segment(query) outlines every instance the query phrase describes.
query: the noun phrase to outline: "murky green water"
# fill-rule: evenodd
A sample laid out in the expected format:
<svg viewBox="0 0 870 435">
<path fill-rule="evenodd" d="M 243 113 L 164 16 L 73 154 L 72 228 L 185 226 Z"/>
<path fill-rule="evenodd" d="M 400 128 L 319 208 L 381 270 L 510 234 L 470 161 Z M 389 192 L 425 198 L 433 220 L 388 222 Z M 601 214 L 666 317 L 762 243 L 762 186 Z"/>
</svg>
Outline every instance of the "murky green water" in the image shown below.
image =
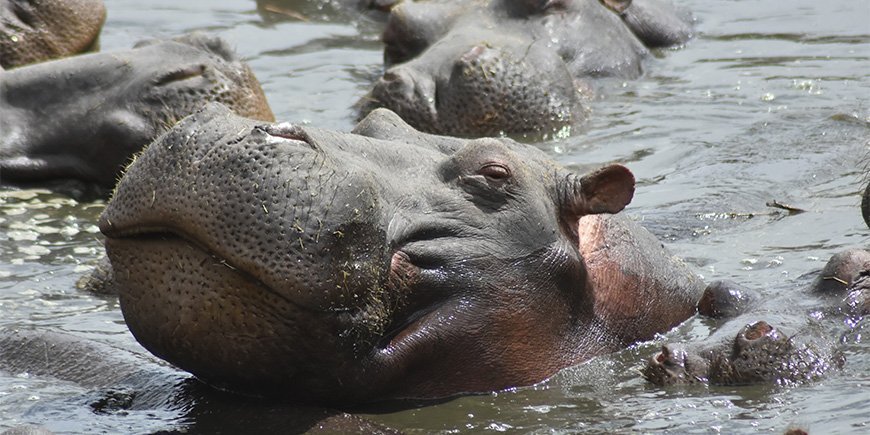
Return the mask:
<svg viewBox="0 0 870 435">
<path fill-rule="evenodd" d="M 579 170 L 617 160 L 628 165 L 640 180 L 637 194 L 627 213 L 643 222 L 677 254 L 688 259 L 705 279 L 732 279 L 761 290 L 769 297 L 784 297 L 782 307 L 766 314 L 786 328 L 811 310 L 799 290 L 808 281 L 798 276 L 822 266 L 829 256 L 847 246 L 868 246 L 868 232 L 858 210 L 870 142 L 870 5 L 866 1 L 686 0 L 678 2 L 694 11 L 700 35 L 683 49 L 666 51 L 648 64 L 646 77 L 635 82 L 604 82 L 602 98 L 594 104 L 591 123 L 570 139 L 540 145 L 563 164 Z M 540 432 L 779 432 L 793 424 L 821 433 L 862 433 L 870 429 L 870 351 L 866 319 L 845 336 L 846 368 L 812 384 L 787 387 L 661 389 L 650 387 L 635 373 L 661 342 L 652 342 L 566 370 L 540 386 L 481 396 L 473 396 L 412 410 L 365 414 L 368 418 L 413 433 Z M 305 5 L 304 20 L 258 10 L 255 1 L 106 0 L 110 15 L 102 35 L 102 50 L 127 48 L 139 39 L 170 36 L 194 29 L 214 32 L 229 40 L 250 63 L 260 79 L 277 118 L 348 131 L 353 125 L 353 105 L 381 69 L 377 22 L 350 20 L 351 15 Z M 95 224 L 102 202 L 78 202 L 47 191 L 0 188 L 0 326 L 28 326 L 68 332 L 120 348 L 138 349 L 125 328 L 115 300 L 78 292 L 73 283 L 103 251 Z M 179 412 L 130 412 L 124 415 L 99 415 L 87 411 L 76 398 L 87 393 L 83 388 L 20 373 L 0 373 L 0 429 L 24 422 L 41 423 L 58 432 L 136 433 L 186 428 L 193 424 Z M 696 318 L 667 336 L 671 339 L 704 337 L 710 327 Z M 772 199 L 808 210 L 795 216 L 764 205 Z M 274 2 L 289 10 L 307 2 Z"/>
</svg>

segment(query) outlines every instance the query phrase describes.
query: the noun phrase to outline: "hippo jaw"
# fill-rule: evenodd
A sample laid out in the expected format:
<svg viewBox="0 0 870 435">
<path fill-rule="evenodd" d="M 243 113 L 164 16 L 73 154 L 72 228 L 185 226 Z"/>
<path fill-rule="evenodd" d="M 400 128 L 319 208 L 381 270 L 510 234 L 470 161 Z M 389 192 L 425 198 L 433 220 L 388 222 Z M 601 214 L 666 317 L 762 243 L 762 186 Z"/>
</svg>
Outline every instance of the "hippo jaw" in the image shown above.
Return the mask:
<svg viewBox="0 0 870 435">
<path fill-rule="evenodd" d="M 224 107 L 213 105 L 188 118 L 150 146 L 129 169 L 100 220 L 120 296 L 121 308 L 132 332 L 147 349 L 215 386 L 260 394 L 276 394 L 299 401 L 356 402 L 388 398 L 441 397 L 471 391 L 485 391 L 541 381 L 559 369 L 608 346 L 577 337 L 576 331 L 590 324 L 583 266 L 576 247 L 577 215 L 619 211 L 631 198 L 634 180 L 627 169 L 616 166 L 579 178 L 534 160 L 540 151 L 510 142 L 487 139 L 468 141 L 417 134 L 390 112 L 378 112 L 381 128 L 403 133 L 389 141 L 285 125 L 264 125 L 231 115 Z M 446 381 L 442 373 L 455 371 L 465 366 Z M 521 158 L 514 148 L 532 153 Z"/>
</svg>

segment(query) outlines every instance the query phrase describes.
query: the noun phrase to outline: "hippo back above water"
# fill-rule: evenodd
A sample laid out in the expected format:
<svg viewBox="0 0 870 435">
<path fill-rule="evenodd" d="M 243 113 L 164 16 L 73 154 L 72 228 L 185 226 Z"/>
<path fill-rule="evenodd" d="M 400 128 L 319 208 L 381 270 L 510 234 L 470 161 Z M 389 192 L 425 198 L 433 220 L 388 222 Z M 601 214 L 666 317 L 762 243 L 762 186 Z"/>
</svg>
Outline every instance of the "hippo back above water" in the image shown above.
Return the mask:
<svg viewBox="0 0 870 435">
<path fill-rule="evenodd" d="M 635 179 L 625 167 L 610 166 L 580 178 L 553 163 L 540 150 L 505 139 L 466 140 L 429 135 L 414 130 L 390 111 L 374 111 L 350 135 L 290 124 L 268 124 L 237 117 L 218 104 L 205 110 L 189 117 L 152 144 L 127 171 L 100 221 L 125 320 L 136 338 L 149 350 L 215 386 L 249 393 L 269 394 L 304 402 L 358 402 L 396 398 L 431 398 L 506 388 L 541 381 L 562 368 L 667 330 L 692 315 L 702 287 L 697 278 L 646 231 L 616 213 L 631 200 Z"/>
<path fill-rule="evenodd" d="M 641 64 L 651 48 L 681 44 L 691 37 L 692 29 L 688 21 L 675 9 L 657 0 L 610 1 L 588 0 L 497 0 L 483 1 L 466 0 L 456 2 L 434 1 L 406 1 L 393 8 L 383 35 L 387 70 L 361 104 L 363 114 L 375 107 L 388 107 L 418 129 L 434 133 L 465 136 L 484 136 L 502 134 L 549 133 L 581 122 L 587 114 L 582 102 L 592 89 L 587 80 L 598 77 L 635 78 L 641 74 Z"/>
<path fill-rule="evenodd" d="M 199 109 L 208 101 L 220 101 L 241 115 L 264 120 L 274 119 L 259 83 L 248 66 L 238 58 L 224 40 L 195 32 L 169 40 L 152 40 L 140 42 L 131 50 L 90 54 L 36 64 L 0 72 L 0 179 L 4 182 L 33 182 L 57 179 L 76 179 L 110 188 L 115 184 L 123 167 L 131 161 L 132 156 L 182 118 Z"/>
</svg>

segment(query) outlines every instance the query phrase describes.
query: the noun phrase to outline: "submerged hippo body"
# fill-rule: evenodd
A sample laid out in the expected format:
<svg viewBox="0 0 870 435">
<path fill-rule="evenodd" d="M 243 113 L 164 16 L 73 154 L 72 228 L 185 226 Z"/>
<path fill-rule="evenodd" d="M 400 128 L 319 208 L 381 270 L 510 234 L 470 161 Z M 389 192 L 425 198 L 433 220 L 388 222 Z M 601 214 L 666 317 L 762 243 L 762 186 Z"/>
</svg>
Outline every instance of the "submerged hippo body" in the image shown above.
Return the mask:
<svg viewBox="0 0 870 435">
<path fill-rule="evenodd" d="M 0 181 L 38 181 L 62 178 L 78 179 L 108 187 L 114 186 L 120 172 L 133 155 L 183 117 L 199 109 L 208 101 L 220 101 L 242 115 L 265 120 L 274 119 L 259 84 L 247 65 L 238 60 L 223 40 L 199 34 L 193 34 L 167 41 L 146 41 L 127 51 L 84 55 L 0 72 Z"/>
<path fill-rule="evenodd" d="M 350 135 L 286 124 L 265 124 L 237 117 L 219 105 L 213 105 L 183 121 L 149 147 L 128 170 L 100 221 L 124 316 L 131 331 L 147 349 L 215 386 L 261 394 L 275 394 L 295 401 L 358 402 L 395 398 L 432 398 L 529 384 L 545 379 L 559 369 L 665 331 L 692 315 L 702 287 L 698 280 L 650 234 L 624 217 L 595 215 L 620 211 L 633 195 L 633 176 L 622 166 L 611 166 L 581 178 L 555 165 L 537 149 L 505 139 L 464 140 L 418 133 L 388 110 L 374 111 Z"/>
<path fill-rule="evenodd" d="M 590 87 L 586 80 L 596 77 L 635 78 L 641 74 L 641 64 L 649 48 L 683 43 L 691 36 L 691 27 L 675 10 L 655 0 L 616 1 L 580 0 L 545 1 L 541 0 L 501 0 L 479 1 L 467 0 L 456 2 L 434 1 L 406 1 L 393 8 L 383 35 L 387 70 L 361 105 L 363 113 L 375 107 L 387 107 L 420 130 L 448 135 L 471 136 L 549 132 L 582 122 L 586 115 L 582 100 Z"/>
<path fill-rule="evenodd" d="M 106 17 L 106 10 L 102 0 L 0 0 L 0 70 L 67 56 L 85 51 L 95 45 Z"/>
<path fill-rule="evenodd" d="M 752 291 L 730 283 L 717 282 L 707 287 L 699 303 L 699 314 L 727 321 L 726 325 L 717 329 L 715 333 L 698 343 L 664 345 L 661 351 L 652 357 L 643 371 L 644 378 L 655 384 L 661 385 L 705 383 L 719 385 L 739 385 L 765 383 L 788 384 L 811 381 L 844 364 L 843 355 L 836 346 L 836 336 L 819 335 L 819 326 L 804 331 L 785 333 L 764 320 L 757 320 L 759 315 L 771 315 L 781 303 L 773 302 L 774 309 L 770 310 Z M 842 324 L 855 329 L 863 317 L 870 314 L 870 252 L 862 249 L 850 249 L 833 256 L 810 288 L 813 295 L 836 300 L 833 310 L 819 311 L 813 316 L 818 321 L 830 317 L 840 329 Z M 735 335 L 734 328 L 740 328 Z"/>
<path fill-rule="evenodd" d="M 250 433 L 252 426 L 262 433 L 302 433 L 317 432 L 335 434 L 395 434 L 399 432 L 364 419 L 331 409 L 308 407 L 232 395 L 205 387 L 190 376 L 148 355 L 66 333 L 56 332 L 44 327 L 34 329 L 18 327 L 13 329 L 0 328 L 0 371 L 9 374 L 25 374 L 26 382 L 44 382 L 56 385 L 66 393 L 61 397 L 40 397 L 18 422 L 28 422 L 45 426 L 22 425 L 0 433 L 7 435 L 51 435 L 49 429 L 64 433 L 89 433 L 106 429 L 105 420 L 113 420 L 116 425 L 125 420 L 139 432 L 206 433 Z M 6 402 L 20 400 L 29 395 L 26 386 L 3 397 Z M 63 418 L 68 412 L 91 417 L 73 424 Z M 1 428 L 16 421 L 1 421 Z"/>
</svg>

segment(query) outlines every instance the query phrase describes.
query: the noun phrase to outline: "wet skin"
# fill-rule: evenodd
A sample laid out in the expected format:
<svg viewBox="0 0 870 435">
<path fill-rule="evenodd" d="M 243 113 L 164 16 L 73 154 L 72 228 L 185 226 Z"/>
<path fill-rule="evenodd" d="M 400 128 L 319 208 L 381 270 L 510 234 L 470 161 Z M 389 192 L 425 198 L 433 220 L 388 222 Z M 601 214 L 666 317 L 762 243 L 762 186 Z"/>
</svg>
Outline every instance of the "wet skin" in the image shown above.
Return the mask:
<svg viewBox="0 0 870 435">
<path fill-rule="evenodd" d="M 223 40 L 199 34 L 194 34 L 167 41 L 146 41 L 127 51 L 84 55 L 0 72 L 0 176 L 4 182 L 31 182 L 65 178 L 80 180 L 111 188 L 132 156 L 180 119 L 197 110 L 210 101 L 220 101 L 241 115 L 263 120 L 272 120 L 273 116 L 258 82 L 248 66 L 239 60 Z"/>
<path fill-rule="evenodd" d="M 754 321 L 747 323 L 746 319 L 758 316 L 752 312 L 763 306 L 752 291 L 730 283 L 717 283 L 707 287 L 699 305 L 699 312 L 703 315 L 713 314 L 715 318 L 737 317 L 701 343 L 683 344 L 665 344 L 661 351 L 652 357 L 643 370 L 644 378 L 657 385 L 686 384 L 700 383 L 720 385 L 739 385 L 763 383 L 786 384 L 813 380 L 844 364 L 843 356 L 828 337 L 808 337 L 798 334 L 788 336 L 765 321 Z M 836 316 L 858 319 L 870 313 L 870 252 L 862 249 L 850 249 L 832 257 L 818 276 L 810 291 L 822 296 L 832 296 L 836 301 Z M 734 335 L 730 331 L 738 325 L 745 325 Z"/>
<path fill-rule="evenodd" d="M 637 78 L 641 73 L 643 59 L 649 54 L 649 48 L 681 44 L 691 37 L 691 26 L 672 8 L 655 0 L 636 0 L 632 2 L 600 2 L 596 0 L 493 0 L 449 2 L 442 1 L 420 2 L 405 1 L 392 9 L 384 33 L 386 72 L 360 104 L 363 114 L 376 107 L 389 107 L 417 129 L 434 133 L 472 137 L 528 133 L 549 133 L 582 122 L 587 115 L 582 101 L 589 96 L 591 85 L 587 80 L 598 77 Z"/>
<path fill-rule="evenodd" d="M 85 51 L 95 45 L 106 17 L 106 10 L 102 0 L 0 0 L 0 70 L 64 57 Z"/>
<path fill-rule="evenodd" d="M 237 117 L 217 104 L 186 119 L 156 141 L 130 167 L 100 221 L 122 310 L 130 330 L 148 350 L 209 383 L 224 388 L 303 402 L 353 403 L 399 398 L 433 398 L 526 385 L 545 379 L 560 369 L 665 331 L 692 315 L 703 285 L 647 231 L 617 214 L 632 198 L 634 178 L 624 166 L 610 166 L 580 178 L 555 164 L 536 148 L 504 139 L 463 140 L 419 133 L 388 111 L 375 111 L 349 135 L 289 124 L 265 124 Z"/>
</svg>

